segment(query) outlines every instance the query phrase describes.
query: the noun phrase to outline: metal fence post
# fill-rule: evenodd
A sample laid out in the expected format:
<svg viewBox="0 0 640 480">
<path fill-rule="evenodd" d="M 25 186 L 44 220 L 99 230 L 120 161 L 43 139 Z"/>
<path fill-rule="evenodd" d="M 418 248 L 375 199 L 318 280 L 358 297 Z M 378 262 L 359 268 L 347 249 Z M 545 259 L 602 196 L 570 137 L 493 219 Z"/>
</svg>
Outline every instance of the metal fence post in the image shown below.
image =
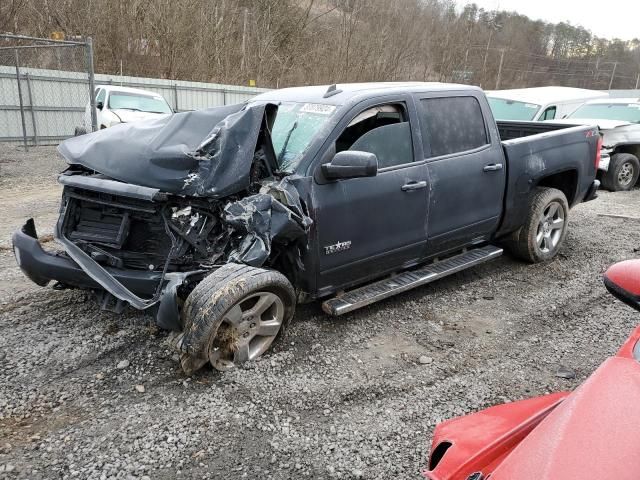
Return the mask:
<svg viewBox="0 0 640 480">
<path fill-rule="evenodd" d="M 34 145 L 38 146 L 37 124 L 36 120 L 34 100 L 34 97 L 32 93 L 30 74 L 25 72 L 25 76 L 27 84 L 27 91 L 29 100 L 29 104 L 31 113 L 33 136 Z"/>
<path fill-rule="evenodd" d="M 175 83 L 173 84 L 174 96 L 174 111 L 177 113 L 179 111 L 178 100 L 178 87 L 177 83 Z"/>
<path fill-rule="evenodd" d="M 86 62 L 88 71 L 89 91 L 92 131 L 97 131 L 97 119 L 95 99 L 95 84 L 94 73 L 93 50 L 92 37 L 87 37 L 85 50 L 86 52 Z"/>
<path fill-rule="evenodd" d="M 16 78 L 18 90 L 19 102 L 23 135 L 23 139 L 25 151 L 28 151 L 27 136 L 26 125 L 25 120 L 24 105 L 21 85 L 20 80 L 19 58 L 19 54 L 17 49 L 15 49 L 15 60 Z"/>
</svg>

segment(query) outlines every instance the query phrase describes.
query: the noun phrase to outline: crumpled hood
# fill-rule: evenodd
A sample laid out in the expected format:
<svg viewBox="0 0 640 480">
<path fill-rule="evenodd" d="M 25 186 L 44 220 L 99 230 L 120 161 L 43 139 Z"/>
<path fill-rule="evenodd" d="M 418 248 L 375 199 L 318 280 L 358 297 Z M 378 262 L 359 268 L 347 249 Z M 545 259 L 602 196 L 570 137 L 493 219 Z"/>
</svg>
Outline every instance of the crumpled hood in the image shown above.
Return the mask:
<svg viewBox="0 0 640 480">
<path fill-rule="evenodd" d="M 636 124 L 625 124 L 613 129 L 603 131 L 603 147 L 612 148 L 618 145 L 631 144 L 640 144 L 640 125 Z"/>
<path fill-rule="evenodd" d="M 69 164 L 82 166 L 119 181 L 159 189 L 164 192 L 180 195 L 220 198 L 246 189 L 250 183 L 250 171 L 260 131 L 268 104 L 249 106 L 235 105 L 161 116 L 143 122 L 116 125 L 110 128 L 66 140 L 59 145 L 58 150 Z"/>
<path fill-rule="evenodd" d="M 596 125 L 601 131 L 603 135 L 603 146 L 606 148 L 612 148 L 617 145 L 630 144 L 640 144 L 640 125 L 624 121 L 618 120 L 592 119 L 567 118 L 565 119 L 556 119 L 545 122 L 558 123 L 570 125 Z"/>
<path fill-rule="evenodd" d="M 161 116 L 170 115 L 166 113 L 147 112 L 125 109 L 115 109 L 110 111 L 115 114 L 121 121 L 126 123 L 139 121 L 154 118 Z"/>
</svg>

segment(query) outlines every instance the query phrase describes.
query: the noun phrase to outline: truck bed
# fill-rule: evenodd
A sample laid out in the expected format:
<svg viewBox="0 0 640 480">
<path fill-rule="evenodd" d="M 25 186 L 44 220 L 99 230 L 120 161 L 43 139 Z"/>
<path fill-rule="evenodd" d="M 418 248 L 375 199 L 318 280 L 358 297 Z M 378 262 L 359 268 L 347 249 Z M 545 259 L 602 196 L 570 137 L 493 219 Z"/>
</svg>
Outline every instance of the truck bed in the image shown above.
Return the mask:
<svg viewBox="0 0 640 480">
<path fill-rule="evenodd" d="M 540 179 L 545 177 L 544 186 L 550 186 L 565 191 L 569 205 L 572 206 L 582 201 L 589 189 L 596 174 L 595 161 L 599 134 L 596 126 L 578 126 L 540 122 L 497 122 L 507 166 L 507 181 L 504 210 L 505 215 L 497 236 L 516 230 L 522 223 L 527 214 L 528 198 L 532 189 L 539 184 Z M 558 176 L 556 184 L 553 176 L 557 174 L 563 174 Z"/>
<path fill-rule="evenodd" d="M 507 140 L 556 131 L 569 128 L 578 125 L 571 125 L 562 123 L 542 122 L 520 121 L 496 121 L 500 137 L 503 141 Z"/>
</svg>

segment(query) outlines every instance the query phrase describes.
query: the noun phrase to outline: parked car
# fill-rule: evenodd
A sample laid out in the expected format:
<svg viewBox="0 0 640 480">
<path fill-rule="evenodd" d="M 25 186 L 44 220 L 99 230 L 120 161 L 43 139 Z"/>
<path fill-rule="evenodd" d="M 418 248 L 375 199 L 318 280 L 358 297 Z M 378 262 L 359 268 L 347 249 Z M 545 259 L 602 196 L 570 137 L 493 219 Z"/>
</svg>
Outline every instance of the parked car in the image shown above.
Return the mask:
<svg viewBox="0 0 640 480">
<path fill-rule="evenodd" d="M 69 139 L 58 148 L 71 166 L 58 179 L 64 187 L 56 238 L 65 250 L 57 256 L 41 250 L 32 219 L 12 237 L 17 262 L 30 279 L 42 286 L 55 279 L 59 286 L 94 290 L 102 308 L 120 312 L 127 305 L 154 313 L 159 326 L 182 332 L 178 341 L 184 370 L 190 373 L 208 361 L 221 370 L 261 356 L 294 315 L 296 303 L 322 298 L 324 311 L 336 316 L 500 256 L 502 242 L 517 256 L 531 263 L 552 260 L 565 240 L 570 207 L 595 198 L 599 183 L 595 178 L 599 153 L 597 128 L 582 126 L 570 127 L 527 122 L 494 122 L 485 94 L 476 87 L 433 83 L 374 83 L 292 88 L 262 93 L 249 103 L 180 114 Z"/>
<path fill-rule="evenodd" d="M 589 100 L 608 97 L 607 93 L 601 91 L 559 86 L 528 88 L 504 90 L 498 90 L 487 92 L 487 96 L 495 118 L 499 120 L 540 121 L 564 118 L 585 102 Z"/>
<path fill-rule="evenodd" d="M 120 123 L 129 123 L 174 113 L 166 101 L 163 96 L 146 90 L 118 86 L 104 85 L 98 85 L 95 90 L 97 125 L 98 129 L 104 129 Z M 91 105 L 87 103 L 84 116 L 84 126 L 76 127 L 75 136 L 92 131 L 91 125 Z"/>
<path fill-rule="evenodd" d="M 479 412 L 445 421 L 437 426 L 434 433 L 428 467 L 422 472 L 425 477 L 432 480 L 562 480 L 585 479 L 612 480 L 636 480 L 640 467 L 640 348 L 640 326 L 638 326 L 615 356 L 609 358 L 580 386 L 572 392 L 560 392 L 492 407 Z M 605 285 L 610 292 L 636 310 L 640 310 L 640 260 L 631 260 L 614 265 L 604 274 Z"/>
<path fill-rule="evenodd" d="M 603 148 L 598 177 L 602 183 L 603 187 L 611 191 L 630 190 L 637 184 L 640 172 L 640 98 L 611 98 L 587 102 L 566 118 L 565 123 L 570 124 L 598 125 L 603 135 Z"/>
</svg>

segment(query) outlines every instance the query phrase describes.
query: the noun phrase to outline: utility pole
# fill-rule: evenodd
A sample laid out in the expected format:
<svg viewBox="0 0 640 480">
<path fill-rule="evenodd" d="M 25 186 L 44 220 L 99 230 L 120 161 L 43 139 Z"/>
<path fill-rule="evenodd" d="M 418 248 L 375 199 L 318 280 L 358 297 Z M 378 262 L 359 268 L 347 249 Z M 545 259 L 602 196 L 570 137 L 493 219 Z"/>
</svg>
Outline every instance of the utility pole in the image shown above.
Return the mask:
<svg viewBox="0 0 640 480">
<path fill-rule="evenodd" d="M 467 43 L 467 49 L 466 47 L 465 55 L 463 71 L 463 76 L 466 78 L 467 67 L 468 63 L 469 50 L 469 46 Z"/>
<path fill-rule="evenodd" d="M 246 7 L 244 10 L 243 28 L 241 48 L 242 53 L 241 62 L 241 72 L 244 73 L 245 71 L 245 67 L 246 45 L 246 38 L 247 22 L 248 10 Z"/>
<path fill-rule="evenodd" d="M 635 88 L 637 90 L 640 84 L 640 74 L 639 72 L 636 79 Z"/>
<path fill-rule="evenodd" d="M 484 82 L 485 78 L 486 66 L 488 54 L 493 33 L 493 29 L 491 29 L 489 35 L 489 37 L 485 51 L 483 62 L 482 73 L 482 81 L 480 84 L 481 89 L 483 87 L 482 82 Z"/>
<path fill-rule="evenodd" d="M 496 82 L 496 86 L 495 89 L 498 90 L 500 86 L 502 70 L 503 66 L 505 52 L 505 48 L 501 49 L 501 53 L 499 65 Z"/>
<path fill-rule="evenodd" d="M 611 90 L 614 79 L 615 74 L 618 62 L 616 62 L 618 61 L 614 62 L 614 65 L 611 76 L 608 89 Z"/>
<path fill-rule="evenodd" d="M 596 60 L 595 68 L 593 78 L 594 83 L 597 88 L 598 78 L 598 72 L 600 60 L 600 57 L 597 57 Z"/>
</svg>

